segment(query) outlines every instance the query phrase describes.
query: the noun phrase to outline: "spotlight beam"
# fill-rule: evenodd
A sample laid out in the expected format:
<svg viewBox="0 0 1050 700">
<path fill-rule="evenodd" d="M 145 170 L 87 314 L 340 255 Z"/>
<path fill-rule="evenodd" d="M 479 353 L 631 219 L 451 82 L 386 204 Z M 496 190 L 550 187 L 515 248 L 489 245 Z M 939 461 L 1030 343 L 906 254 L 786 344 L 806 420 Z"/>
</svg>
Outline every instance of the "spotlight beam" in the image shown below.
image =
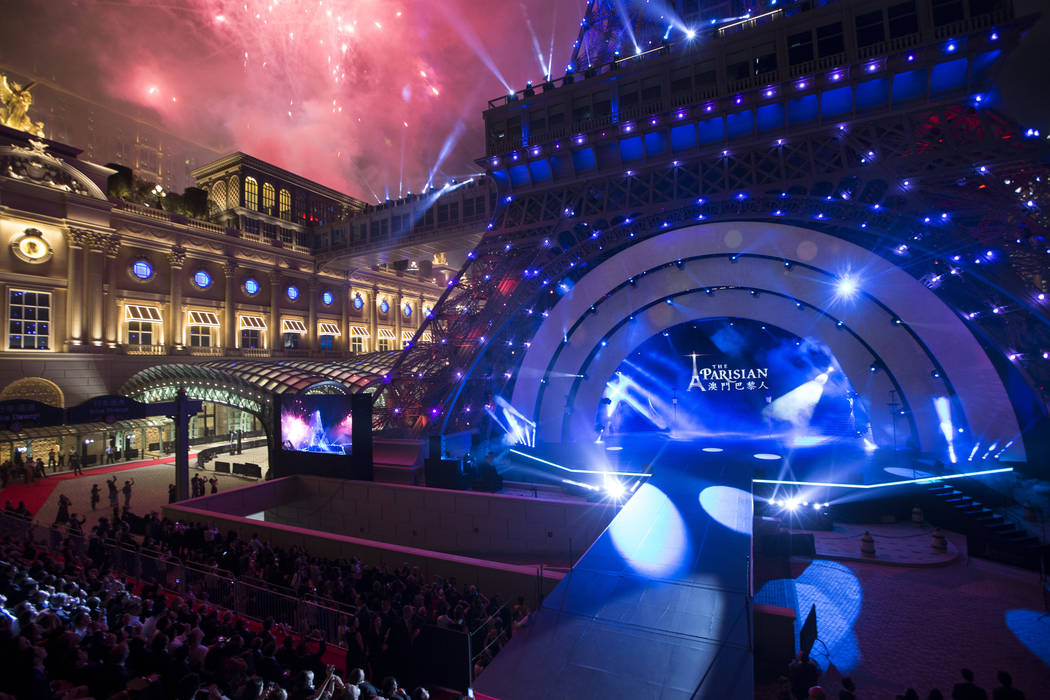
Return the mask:
<svg viewBox="0 0 1050 700">
<path fill-rule="evenodd" d="M 509 452 L 570 473 L 632 477 L 645 478 L 649 478 L 651 474 L 644 472 L 627 472 L 596 470 L 580 469 L 570 468 L 511 448 Z"/>
<path fill-rule="evenodd" d="M 810 486 L 861 489 L 870 489 L 901 485 L 932 483 L 954 479 L 1001 473 L 1005 473 L 1014 471 L 1013 467 L 1000 468 L 949 475 L 928 477 L 872 484 L 851 484 L 828 482 L 820 482 L 765 479 L 753 479 L 752 483 L 792 486 Z"/>
</svg>

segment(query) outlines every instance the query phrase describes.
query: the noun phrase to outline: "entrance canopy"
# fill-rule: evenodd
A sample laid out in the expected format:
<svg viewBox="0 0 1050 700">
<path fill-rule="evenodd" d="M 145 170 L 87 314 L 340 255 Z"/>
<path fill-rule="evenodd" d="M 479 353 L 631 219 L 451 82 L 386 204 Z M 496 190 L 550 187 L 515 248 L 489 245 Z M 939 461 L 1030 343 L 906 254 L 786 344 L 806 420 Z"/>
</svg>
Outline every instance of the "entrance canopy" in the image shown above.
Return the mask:
<svg viewBox="0 0 1050 700">
<path fill-rule="evenodd" d="M 349 394 L 365 392 L 383 377 L 398 357 L 399 352 L 379 352 L 343 360 L 221 360 L 198 363 L 176 363 L 159 365 L 140 371 L 125 382 L 120 390 L 121 394 L 148 403 L 172 400 L 179 388 L 184 388 L 190 398 L 232 406 L 253 414 L 265 421 L 272 413 L 274 396 L 280 394 Z"/>
</svg>

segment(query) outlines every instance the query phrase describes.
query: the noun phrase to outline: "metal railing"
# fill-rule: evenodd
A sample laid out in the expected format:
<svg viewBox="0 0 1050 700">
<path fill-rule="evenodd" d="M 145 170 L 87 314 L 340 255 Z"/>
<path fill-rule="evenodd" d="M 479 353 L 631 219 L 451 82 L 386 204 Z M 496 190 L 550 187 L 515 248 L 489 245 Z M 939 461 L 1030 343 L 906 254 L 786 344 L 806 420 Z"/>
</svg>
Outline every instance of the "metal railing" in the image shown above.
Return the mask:
<svg viewBox="0 0 1050 700">
<path fill-rule="evenodd" d="M 317 597 L 298 597 L 291 590 L 287 593 L 268 589 L 263 582 L 251 582 L 237 578 L 230 571 L 162 556 L 159 552 L 142 550 L 137 543 L 130 541 L 101 540 L 83 535 L 70 534 L 65 527 L 44 527 L 34 522 L 3 513 L 0 517 L 0 534 L 22 538 L 55 552 L 62 552 L 62 542 L 69 539 L 73 553 L 92 559 L 92 564 L 101 570 L 107 569 L 144 582 L 154 583 L 163 589 L 186 599 L 205 603 L 230 610 L 246 618 L 262 620 L 268 617 L 300 634 L 318 629 L 326 643 L 337 645 L 342 643 L 340 632 L 356 609 L 343 603 Z"/>
</svg>

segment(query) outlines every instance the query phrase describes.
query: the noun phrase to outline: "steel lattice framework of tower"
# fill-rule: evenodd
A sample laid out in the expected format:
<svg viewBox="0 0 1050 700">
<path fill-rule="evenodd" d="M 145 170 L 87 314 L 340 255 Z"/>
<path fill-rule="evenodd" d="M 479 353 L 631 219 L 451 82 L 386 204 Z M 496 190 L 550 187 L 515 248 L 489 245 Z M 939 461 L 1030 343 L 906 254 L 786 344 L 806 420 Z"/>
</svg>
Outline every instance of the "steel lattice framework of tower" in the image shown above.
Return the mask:
<svg viewBox="0 0 1050 700">
<path fill-rule="evenodd" d="M 912 37 L 845 51 L 833 61 L 814 60 L 759 80 L 720 82 L 718 89 L 692 89 L 685 98 L 654 101 L 610 115 L 574 120 L 569 128 L 529 129 L 530 105 L 572 91 L 573 106 L 588 80 L 568 80 L 534 98 L 528 94 L 500 101 L 486 115 L 490 133 L 484 165 L 498 188 L 499 205 L 485 235 L 424 326 L 436 342 L 411 344 L 385 379 L 376 405 L 380 425 L 397 434 L 448 432 L 480 426 L 495 396 L 510 396 L 524 349 L 562 292 L 611 255 L 666 231 L 702 222 L 763 221 L 790 223 L 838 236 L 888 259 L 930 288 L 953 309 L 996 358 L 1002 374 L 1017 372 L 1038 395 L 1050 377 L 1042 352 L 1050 348 L 1050 326 L 1045 309 L 1049 249 L 1045 208 L 1050 206 L 1048 151 L 1039 135 L 1012 122 L 995 109 L 994 69 L 1006 48 L 1017 43 L 1032 19 L 1015 19 L 1006 4 L 991 15 L 968 17 L 946 29 L 921 23 Z M 642 80 L 697 62 L 697 48 L 672 46 L 633 69 Z M 778 38 L 812 24 L 801 14 L 759 31 Z M 874 0 L 859 8 L 823 7 L 820 21 L 841 11 L 850 19 L 864 8 L 883 6 Z M 622 83 L 631 76 L 613 64 L 595 72 L 595 86 L 608 74 Z M 893 99 L 906 80 L 919 81 L 907 99 Z M 762 114 L 781 114 L 777 128 L 762 128 Z M 831 115 L 832 99 L 847 94 L 851 102 Z M 942 86 L 939 82 L 960 61 L 965 68 Z M 734 126 L 736 115 L 750 113 L 750 128 Z M 509 139 L 496 139 L 509 124 L 520 124 Z M 800 113 L 814 93 L 815 116 Z"/>
<path fill-rule="evenodd" d="M 583 70 L 625 59 L 659 48 L 670 41 L 678 41 L 687 33 L 696 34 L 760 14 L 779 4 L 774 0 L 747 2 L 740 0 L 670 0 L 666 2 L 653 3 L 624 0 L 589 0 L 577 40 L 573 46 L 570 67 L 575 70 Z"/>
</svg>

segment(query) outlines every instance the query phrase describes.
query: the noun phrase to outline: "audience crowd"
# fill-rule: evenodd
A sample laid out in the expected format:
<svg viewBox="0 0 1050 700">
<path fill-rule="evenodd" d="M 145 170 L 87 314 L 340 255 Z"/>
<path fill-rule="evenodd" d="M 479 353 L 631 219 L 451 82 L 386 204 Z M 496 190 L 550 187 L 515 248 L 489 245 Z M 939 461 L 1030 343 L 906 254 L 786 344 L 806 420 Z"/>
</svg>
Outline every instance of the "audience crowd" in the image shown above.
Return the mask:
<svg viewBox="0 0 1050 700">
<path fill-rule="evenodd" d="M 410 689 L 419 682 L 423 650 L 419 640 L 424 628 L 445 628 L 471 634 L 478 672 L 529 616 L 522 598 L 516 606 L 504 605 L 497 595 L 489 599 L 473 586 L 457 587 L 455 581 L 438 577 L 427 583 L 417 567 L 384 568 L 365 565 L 357 559 L 333 560 L 309 556 L 302 548 L 281 549 L 254 536 L 249 540 L 200 524 L 176 523 L 153 514 L 138 518 L 125 507 L 83 534 L 84 518 L 66 512 L 52 527 L 51 548 L 46 551 L 21 538 L 0 540 L 0 658 L 17 659 L 16 672 L 0 680 L 0 692 L 15 698 L 59 700 L 120 698 L 230 700 L 382 697 L 401 700 L 428 697 L 422 686 L 409 694 L 397 684 L 400 677 Z M 191 563 L 220 577 L 227 575 L 301 598 L 315 597 L 338 610 L 339 636 L 345 647 L 345 676 L 323 662 L 334 655 L 318 630 L 301 637 L 271 619 L 255 625 L 220 607 L 227 601 L 211 599 L 206 588 L 178 597 L 165 590 L 165 580 L 127 581 L 110 569 L 115 551 L 136 551 L 158 560 Z M 377 686 L 364 679 L 384 679 Z"/>
<path fill-rule="evenodd" d="M 792 661 L 788 668 L 788 673 L 780 678 L 779 700 L 857 700 L 857 686 L 850 677 L 842 678 L 837 696 L 819 683 L 821 674 L 817 665 L 805 652 L 800 652 L 797 658 Z M 999 684 L 989 696 L 988 691 L 976 683 L 974 671 L 964 667 L 960 672 L 961 680 L 953 685 L 950 697 L 953 700 L 1025 700 L 1025 694 L 1014 687 L 1011 675 L 1004 671 L 998 671 L 997 678 Z M 915 688 L 907 688 L 903 693 L 896 695 L 896 700 L 923 700 Z M 932 688 L 926 696 L 926 700 L 945 700 L 946 697 L 940 689 Z"/>
</svg>

